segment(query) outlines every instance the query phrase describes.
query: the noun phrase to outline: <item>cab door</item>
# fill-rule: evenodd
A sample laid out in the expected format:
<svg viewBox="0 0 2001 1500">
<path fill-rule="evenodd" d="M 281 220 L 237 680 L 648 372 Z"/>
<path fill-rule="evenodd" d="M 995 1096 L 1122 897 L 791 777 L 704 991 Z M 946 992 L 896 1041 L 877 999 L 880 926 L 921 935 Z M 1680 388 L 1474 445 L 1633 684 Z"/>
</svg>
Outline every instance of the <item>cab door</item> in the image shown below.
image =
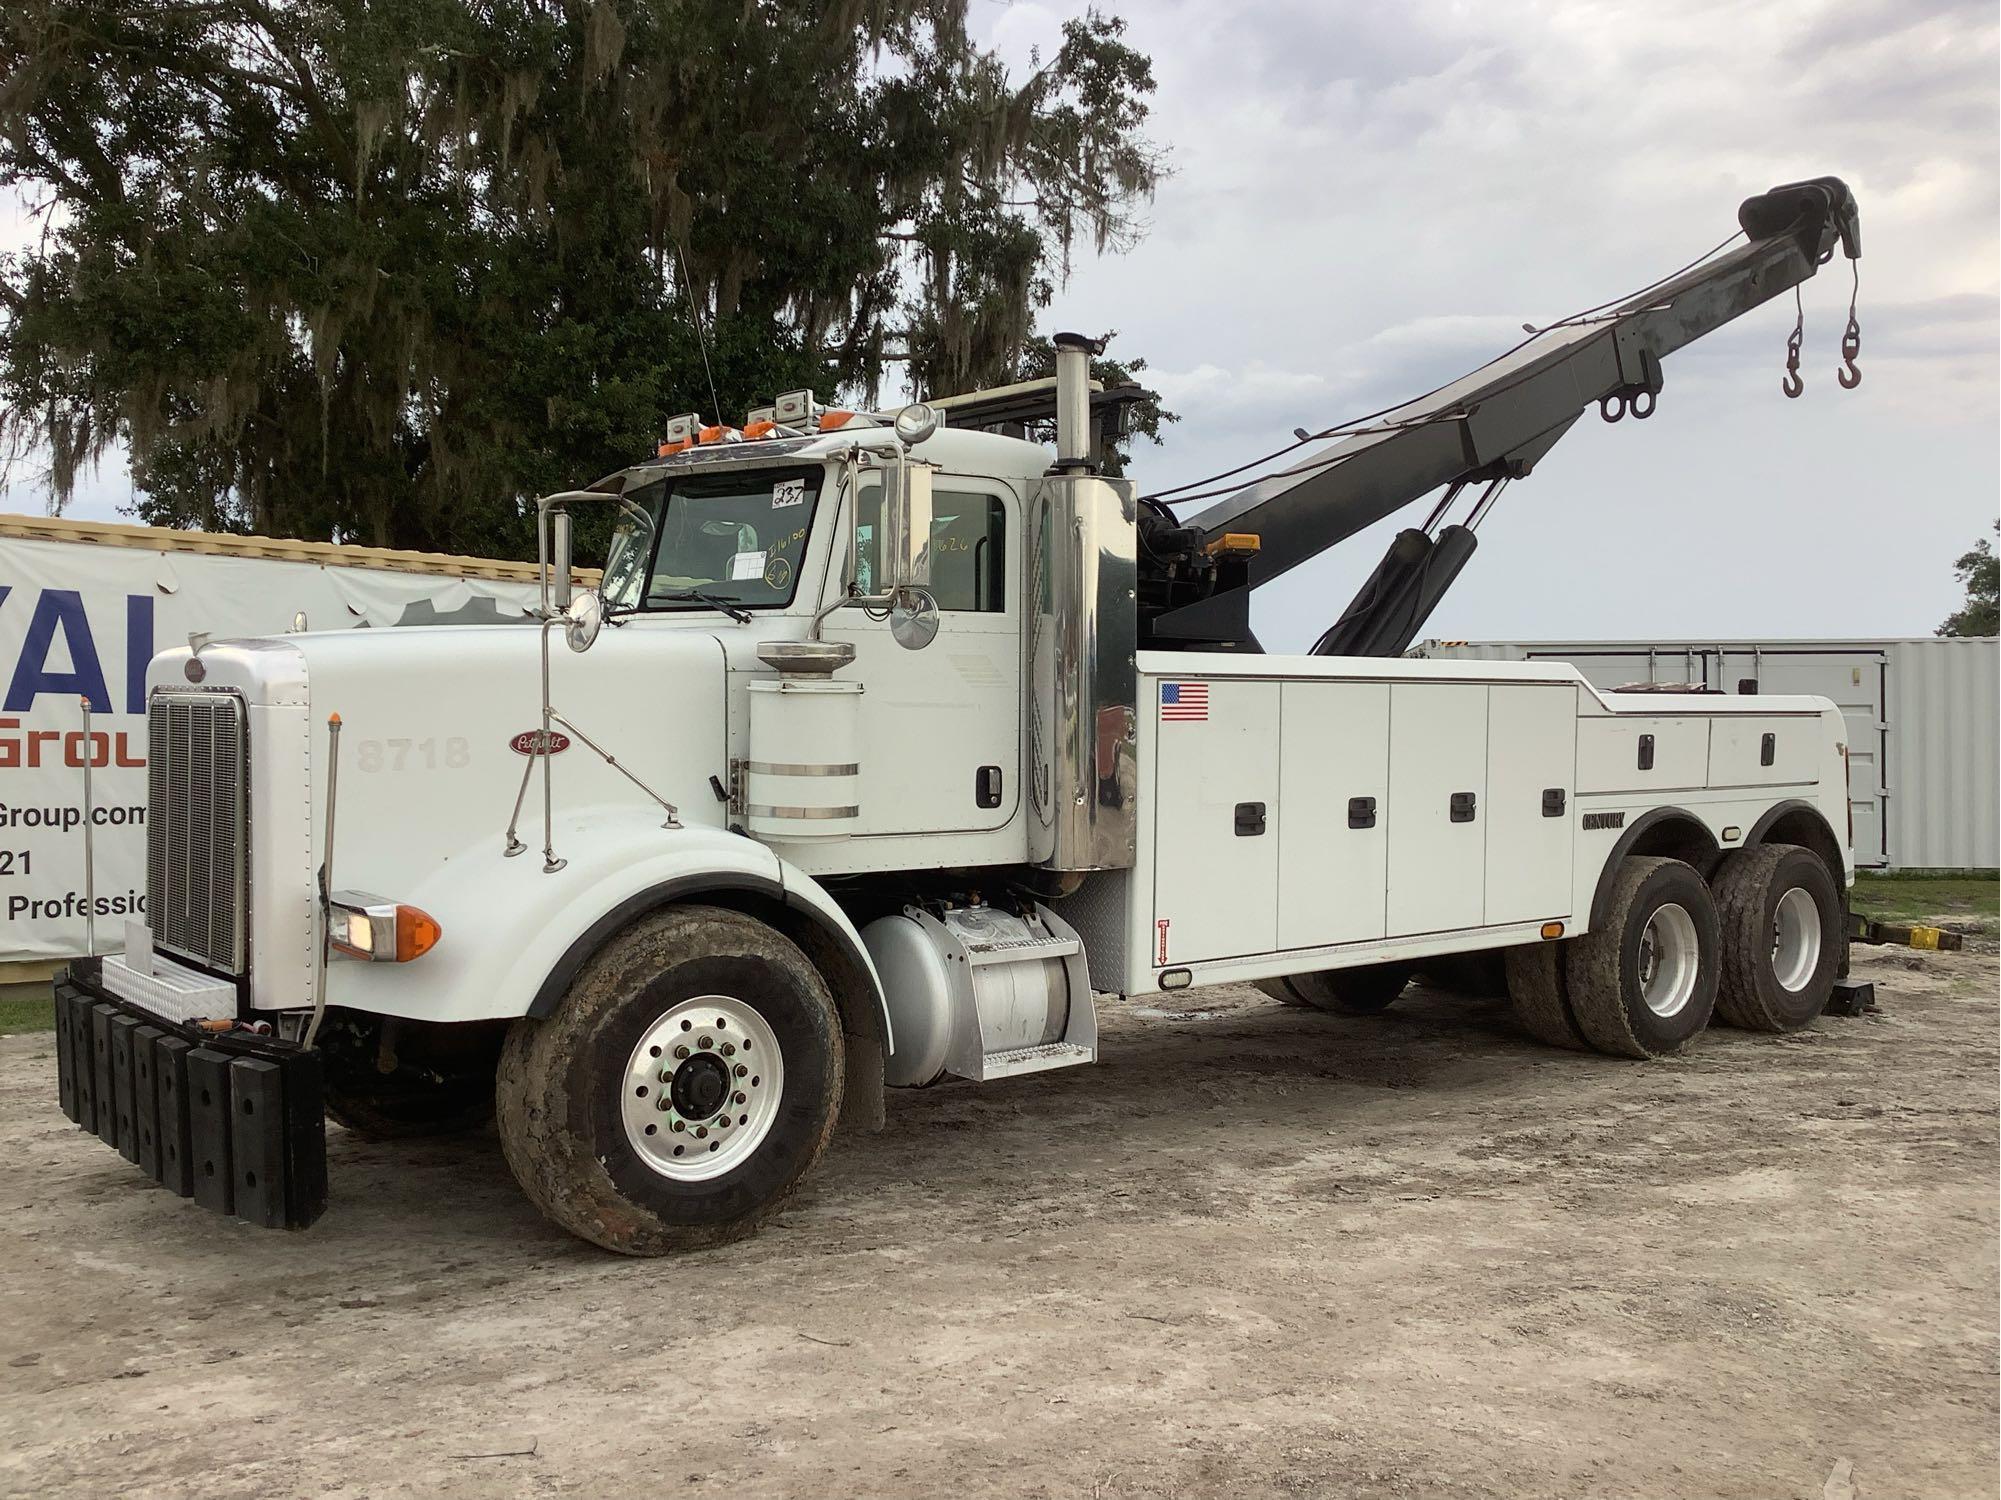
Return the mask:
<svg viewBox="0 0 2001 1500">
<path fill-rule="evenodd" d="M 827 619 L 823 636 L 856 644 L 856 662 L 841 675 L 864 684 L 861 712 L 861 836 L 994 830 L 1007 825 L 1020 805 L 1020 665 L 1019 498 L 1003 481 L 941 474 L 933 479 L 932 590 L 939 604 L 939 632 L 926 648 L 910 651 L 892 640 L 887 619 L 875 620 L 859 608 L 842 609 Z M 860 487 L 856 537 L 857 583 L 865 594 L 879 588 L 880 484 L 871 477 Z"/>
</svg>

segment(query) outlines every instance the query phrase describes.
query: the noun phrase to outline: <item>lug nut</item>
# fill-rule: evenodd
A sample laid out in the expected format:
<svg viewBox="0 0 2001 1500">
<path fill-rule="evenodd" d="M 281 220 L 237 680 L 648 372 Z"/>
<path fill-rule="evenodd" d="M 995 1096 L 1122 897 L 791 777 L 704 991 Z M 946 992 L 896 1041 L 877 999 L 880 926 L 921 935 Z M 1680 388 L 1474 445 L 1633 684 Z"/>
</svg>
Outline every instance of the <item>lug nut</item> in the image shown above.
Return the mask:
<svg viewBox="0 0 2001 1500">
<path fill-rule="evenodd" d="M 734 1056 L 736 1049 L 732 1043 L 725 1042 L 721 1047 L 721 1051 L 724 1056 Z"/>
<path fill-rule="evenodd" d="M 698 1126 L 695 1131 L 697 1138 L 706 1138 L 709 1132 L 706 1126 Z"/>
<path fill-rule="evenodd" d="M 684 1044 L 676 1047 L 673 1055 L 678 1059 L 684 1059 L 690 1056 L 690 1049 Z"/>
<path fill-rule="evenodd" d="M 741 1064 L 737 1064 L 734 1069 L 734 1074 L 738 1079 L 747 1076 L 747 1067 Z"/>
<path fill-rule="evenodd" d="M 675 1119 L 671 1125 L 671 1129 L 676 1132 L 682 1132 L 685 1128 L 685 1123 L 679 1119 Z"/>
<path fill-rule="evenodd" d="M 746 1103 L 746 1093 L 739 1091 L 733 1095 L 733 1102 L 739 1105 Z"/>
<path fill-rule="evenodd" d="M 697 1046 L 705 1050 L 710 1049 L 713 1045 L 713 1039 L 705 1035 L 698 1040 Z"/>
<path fill-rule="evenodd" d="M 656 1106 L 659 1111 L 664 1112 L 670 1111 L 672 1107 L 670 1097 L 663 1094 L 658 1097 Z"/>
</svg>

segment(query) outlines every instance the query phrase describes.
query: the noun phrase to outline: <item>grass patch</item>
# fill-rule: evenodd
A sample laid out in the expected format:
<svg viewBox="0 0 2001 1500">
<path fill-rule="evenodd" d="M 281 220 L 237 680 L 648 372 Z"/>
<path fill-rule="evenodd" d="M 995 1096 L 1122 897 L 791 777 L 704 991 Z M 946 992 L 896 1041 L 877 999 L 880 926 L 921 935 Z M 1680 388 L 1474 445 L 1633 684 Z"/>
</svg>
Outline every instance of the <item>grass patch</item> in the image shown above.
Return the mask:
<svg viewBox="0 0 2001 1500">
<path fill-rule="evenodd" d="M 53 1030 L 54 1022 L 53 999 L 48 986 L 9 985 L 0 990 L 0 1035 Z"/>
<path fill-rule="evenodd" d="M 1853 909 L 1879 919 L 1905 922 L 1929 917 L 1982 918 L 1992 922 L 2001 916 L 2001 882 L 1991 876 L 1880 875 L 1861 873 L 1856 876 L 1852 899 Z"/>
</svg>

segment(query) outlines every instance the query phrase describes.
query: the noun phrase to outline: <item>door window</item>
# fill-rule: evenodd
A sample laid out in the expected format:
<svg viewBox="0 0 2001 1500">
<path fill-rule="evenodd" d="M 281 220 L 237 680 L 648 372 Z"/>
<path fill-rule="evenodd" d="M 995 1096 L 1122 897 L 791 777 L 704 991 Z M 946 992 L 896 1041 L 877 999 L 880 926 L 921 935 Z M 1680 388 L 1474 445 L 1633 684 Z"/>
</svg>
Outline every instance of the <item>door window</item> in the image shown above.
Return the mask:
<svg viewBox="0 0 2001 1500">
<path fill-rule="evenodd" d="M 931 590 L 941 611 L 1001 612 L 1005 609 L 1006 549 L 1006 509 L 1002 498 L 992 494 L 934 489 L 931 543 Z M 865 594 L 878 592 L 881 486 L 871 484 L 860 495 L 857 535 L 857 584 Z"/>
</svg>

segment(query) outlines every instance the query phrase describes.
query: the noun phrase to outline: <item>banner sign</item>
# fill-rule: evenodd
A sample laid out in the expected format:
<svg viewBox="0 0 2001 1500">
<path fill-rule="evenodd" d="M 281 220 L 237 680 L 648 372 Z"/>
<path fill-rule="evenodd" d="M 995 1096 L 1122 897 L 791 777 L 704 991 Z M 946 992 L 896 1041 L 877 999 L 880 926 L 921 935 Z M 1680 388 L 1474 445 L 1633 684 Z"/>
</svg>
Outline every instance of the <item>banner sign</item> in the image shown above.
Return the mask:
<svg viewBox="0 0 2001 1500">
<path fill-rule="evenodd" d="M 537 596 L 534 584 L 228 555 L 0 536 L 0 884 L 0 963 L 55 960 L 80 955 L 85 947 L 83 766 L 92 765 L 95 932 L 99 952 L 121 947 L 125 920 L 144 916 L 146 875 L 146 669 L 152 655 L 204 632 L 215 640 L 287 632 L 301 611 L 312 629 L 521 622 Z M 87 742 L 82 703 L 93 705 Z"/>
</svg>

